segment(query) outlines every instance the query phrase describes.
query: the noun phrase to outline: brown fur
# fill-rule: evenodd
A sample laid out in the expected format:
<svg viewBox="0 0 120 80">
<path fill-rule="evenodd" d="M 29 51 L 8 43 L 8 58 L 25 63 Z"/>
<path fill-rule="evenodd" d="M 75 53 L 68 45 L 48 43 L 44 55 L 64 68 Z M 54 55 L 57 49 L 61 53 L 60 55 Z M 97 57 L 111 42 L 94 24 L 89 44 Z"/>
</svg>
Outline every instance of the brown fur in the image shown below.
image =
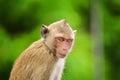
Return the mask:
<svg viewBox="0 0 120 80">
<path fill-rule="evenodd" d="M 28 49 L 24 51 L 21 55 L 16 61 L 14 65 L 14 67 L 11 73 L 10 78 L 9 80 L 49 80 L 49 78 L 51 71 L 53 68 L 53 66 L 57 60 L 57 58 L 56 57 L 52 57 L 54 56 L 53 53 L 51 53 L 49 48 L 44 44 L 44 41 L 39 41 L 41 40 L 34 42 Z M 40 66 L 44 66 L 45 67 L 40 67 Z"/>
<path fill-rule="evenodd" d="M 61 21 L 56 22 L 52 24 L 47 27 L 43 26 L 41 31 L 42 37 L 42 39 L 35 42 L 28 48 L 22 53 L 16 61 L 11 72 L 11 74 L 9 80 L 61 80 L 62 73 L 64 68 L 65 60 L 71 49 L 74 43 L 75 31 L 73 31 L 69 25 L 65 20 L 61 20 Z M 56 42 L 57 37 L 61 37 L 66 38 L 66 40 L 70 39 L 74 40 L 71 43 L 66 41 L 64 43 L 62 42 L 60 43 Z M 60 46 L 56 45 L 58 44 L 62 45 Z M 60 56 L 62 55 L 63 57 Z M 63 56 L 64 55 L 66 56 Z"/>
</svg>

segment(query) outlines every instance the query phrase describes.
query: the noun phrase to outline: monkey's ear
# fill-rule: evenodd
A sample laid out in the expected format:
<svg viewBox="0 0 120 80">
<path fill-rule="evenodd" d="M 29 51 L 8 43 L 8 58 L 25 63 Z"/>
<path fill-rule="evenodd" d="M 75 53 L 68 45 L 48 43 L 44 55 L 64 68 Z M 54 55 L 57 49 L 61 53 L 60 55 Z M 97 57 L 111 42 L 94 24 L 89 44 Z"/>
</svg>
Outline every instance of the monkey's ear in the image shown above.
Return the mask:
<svg viewBox="0 0 120 80">
<path fill-rule="evenodd" d="M 73 30 L 74 34 L 76 34 L 77 30 Z"/>
<path fill-rule="evenodd" d="M 48 26 L 42 25 L 41 34 L 43 38 L 46 38 L 49 32 L 48 28 L 46 27 Z"/>
<path fill-rule="evenodd" d="M 66 24 L 67 23 L 66 19 L 64 19 L 60 20 L 64 23 L 62 24 Z"/>
</svg>

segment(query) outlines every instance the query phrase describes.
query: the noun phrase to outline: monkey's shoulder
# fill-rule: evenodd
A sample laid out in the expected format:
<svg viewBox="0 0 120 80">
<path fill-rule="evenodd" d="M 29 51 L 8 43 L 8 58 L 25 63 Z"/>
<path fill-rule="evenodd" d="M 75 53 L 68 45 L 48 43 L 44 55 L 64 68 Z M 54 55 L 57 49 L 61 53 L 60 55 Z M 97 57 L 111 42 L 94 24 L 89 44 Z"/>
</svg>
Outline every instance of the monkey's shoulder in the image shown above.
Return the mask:
<svg viewBox="0 0 120 80">
<path fill-rule="evenodd" d="M 46 56 L 44 54 L 46 53 L 45 49 L 46 50 L 44 45 L 43 42 L 44 41 L 39 40 L 34 42 L 28 47 L 28 48 L 21 53 L 17 60 L 17 63 L 19 61 L 20 62 L 21 61 L 25 62 L 27 58 L 27 62 L 26 63 L 30 61 L 28 60 L 36 59 L 37 61 L 41 55 L 42 56 Z M 42 58 L 43 58 L 44 57 L 42 57 Z M 24 60 L 25 61 L 23 61 L 23 60 Z M 37 59 L 37 58 L 38 58 L 38 59 Z"/>
<path fill-rule="evenodd" d="M 43 40 L 38 40 L 34 42 L 24 51 L 29 50 L 31 50 L 38 49 L 42 47 L 44 47 Z"/>
<path fill-rule="evenodd" d="M 50 52 L 50 51 L 46 45 L 45 46 L 44 40 L 41 39 L 41 40 L 36 41 L 31 44 L 22 54 L 36 54 L 37 53 L 42 54 Z"/>
<path fill-rule="evenodd" d="M 43 46 L 43 41 L 42 40 L 38 40 L 34 42 L 30 45 L 30 49 L 31 47 L 34 48 L 32 47 L 38 48 L 42 46 Z"/>
</svg>

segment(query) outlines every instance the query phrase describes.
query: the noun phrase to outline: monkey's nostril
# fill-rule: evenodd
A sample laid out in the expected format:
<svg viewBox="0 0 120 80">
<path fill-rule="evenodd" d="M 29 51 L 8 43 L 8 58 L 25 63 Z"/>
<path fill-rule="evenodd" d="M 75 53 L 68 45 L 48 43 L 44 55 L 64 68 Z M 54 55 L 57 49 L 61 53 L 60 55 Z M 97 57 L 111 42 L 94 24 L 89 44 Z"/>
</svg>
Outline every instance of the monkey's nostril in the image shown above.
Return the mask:
<svg viewBox="0 0 120 80">
<path fill-rule="evenodd" d="M 64 51 L 68 50 L 64 48 L 63 48 Z"/>
</svg>

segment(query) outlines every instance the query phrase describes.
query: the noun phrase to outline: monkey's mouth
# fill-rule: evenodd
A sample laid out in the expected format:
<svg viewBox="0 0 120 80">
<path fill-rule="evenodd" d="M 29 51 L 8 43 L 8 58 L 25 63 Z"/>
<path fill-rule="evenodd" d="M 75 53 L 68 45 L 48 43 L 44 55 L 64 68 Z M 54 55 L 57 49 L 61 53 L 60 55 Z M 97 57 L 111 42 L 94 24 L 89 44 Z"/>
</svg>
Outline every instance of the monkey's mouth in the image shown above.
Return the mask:
<svg viewBox="0 0 120 80">
<path fill-rule="evenodd" d="M 67 55 L 59 53 L 59 57 L 61 58 L 63 58 Z"/>
</svg>

